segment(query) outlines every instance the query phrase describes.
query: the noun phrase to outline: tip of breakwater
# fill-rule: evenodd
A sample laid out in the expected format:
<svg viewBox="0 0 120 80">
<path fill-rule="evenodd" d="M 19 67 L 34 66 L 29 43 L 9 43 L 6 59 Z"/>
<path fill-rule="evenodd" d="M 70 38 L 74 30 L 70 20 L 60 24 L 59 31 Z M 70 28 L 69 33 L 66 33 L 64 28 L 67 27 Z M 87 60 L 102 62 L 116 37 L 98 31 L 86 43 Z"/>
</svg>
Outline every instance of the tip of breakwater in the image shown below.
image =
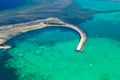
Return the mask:
<svg viewBox="0 0 120 80">
<path fill-rule="evenodd" d="M 12 48 L 12 46 L 3 44 L 1 46 L 0 44 L 0 49 L 4 49 L 4 50 Z"/>
</svg>

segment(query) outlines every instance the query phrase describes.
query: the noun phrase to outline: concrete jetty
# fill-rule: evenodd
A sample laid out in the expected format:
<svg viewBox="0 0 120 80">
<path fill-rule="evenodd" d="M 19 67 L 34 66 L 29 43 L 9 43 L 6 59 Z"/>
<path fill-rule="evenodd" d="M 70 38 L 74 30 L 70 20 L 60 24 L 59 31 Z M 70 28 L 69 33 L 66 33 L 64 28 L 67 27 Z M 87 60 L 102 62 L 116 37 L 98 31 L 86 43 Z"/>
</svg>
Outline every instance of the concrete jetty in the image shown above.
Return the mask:
<svg viewBox="0 0 120 80">
<path fill-rule="evenodd" d="M 79 33 L 80 37 L 81 37 L 77 47 L 76 50 L 78 51 L 82 51 L 82 49 L 86 40 L 87 37 L 84 31 L 78 27 L 74 25 L 70 24 L 68 24 L 57 18 L 48 18 L 46 19 L 38 20 L 26 23 L 15 24 L 13 25 L 0 26 L 0 49 L 8 49 L 12 47 L 4 44 L 6 43 L 6 42 L 13 37 L 20 34 L 21 33 L 25 33 L 25 32 L 37 29 L 41 29 L 42 28 L 54 26 L 67 27 L 73 29 Z"/>
<path fill-rule="evenodd" d="M 84 45 L 87 38 L 87 37 L 84 31 L 80 28 L 74 25 L 70 24 L 68 24 L 64 25 L 75 30 L 78 32 L 81 38 L 76 49 L 78 51 L 82 51 Z"/>
</svg>

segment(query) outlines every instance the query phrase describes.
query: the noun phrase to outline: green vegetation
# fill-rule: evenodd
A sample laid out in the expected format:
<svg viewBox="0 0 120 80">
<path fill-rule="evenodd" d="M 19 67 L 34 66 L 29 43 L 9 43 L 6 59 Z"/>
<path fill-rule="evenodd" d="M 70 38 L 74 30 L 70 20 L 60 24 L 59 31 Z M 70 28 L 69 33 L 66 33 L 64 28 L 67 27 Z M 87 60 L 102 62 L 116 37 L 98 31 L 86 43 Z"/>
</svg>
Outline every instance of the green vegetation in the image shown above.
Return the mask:
<svg viewBox="0 0 120 80">
<path fill-rule="evenodd" d="M 64 25 L 66 24 L 58 23 L 48 23 L 51 25 Z"/>
</svg>

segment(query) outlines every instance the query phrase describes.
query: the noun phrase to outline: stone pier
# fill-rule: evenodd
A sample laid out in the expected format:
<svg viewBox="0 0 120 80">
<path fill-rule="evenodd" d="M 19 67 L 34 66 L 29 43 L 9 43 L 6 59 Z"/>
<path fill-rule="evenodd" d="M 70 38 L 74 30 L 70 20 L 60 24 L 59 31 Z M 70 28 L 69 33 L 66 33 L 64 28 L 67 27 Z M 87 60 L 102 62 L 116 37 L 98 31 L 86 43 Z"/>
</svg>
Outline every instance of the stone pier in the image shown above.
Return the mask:
<svg viewBox="0 0 120 80">
<path fill-rule="evenodd" d="M 8 40 L 15 36 L 20 34 L 21 33 L 25 33 L 25 32 L 37 29 L 41 29 L 47 27 L 56 26 L 56 27 L 58 26 L 63 27 L 67 27 L 73 29 L 78 32 L 80 36 L 80 40 L 76 49 L 78 51 L 82 51 L 84 44 L 86 41 L 87 37 L 84 31 L 78 27 L 74 25 L 70 24 L 68 24 L 57 18 L 48 18 L 46 19 L 38 20 L 26 23 L 23 23 L 11 25 L 0 26 L 0 49 L 8 49 L 12 47 L 13 46 L 5 45 L 5 44 Z"/>
</svg>

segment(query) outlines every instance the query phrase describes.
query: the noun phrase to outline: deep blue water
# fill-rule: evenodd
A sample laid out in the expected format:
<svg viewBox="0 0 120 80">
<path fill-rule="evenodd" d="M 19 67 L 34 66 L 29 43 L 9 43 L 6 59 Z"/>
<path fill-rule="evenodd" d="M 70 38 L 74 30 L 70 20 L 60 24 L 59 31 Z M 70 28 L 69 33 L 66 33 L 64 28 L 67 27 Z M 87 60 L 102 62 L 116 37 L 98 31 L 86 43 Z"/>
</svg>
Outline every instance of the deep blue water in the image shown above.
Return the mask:
<svg viewBox="0 0 120 80">
<path fill-rule="evenodd" d="M 64 27 L 62 27 L 62 28 L 58 26 L 59 27 L 54 27 L 50 26 L 52 27 L 48 27 L 41 29 L 35 30 L 24 33 L 14 37 L 6 42 L 6 44 L 11 45 L 13 46 L 11 47 L 16 47 L 16 44 L 20 42 L 25 41 L 27 39 L 34 37 L 38 38 L 40 41 L 34 40 L 33 44 L 36 43 L 36 44 L 41 46 L 42 45 L 50 45 L 51 46 L 59 42 L 65 42 L 76 39 L 79 37 L 79 34 L 74 30 L 70 28 Z M 43 36 L 46 35 L 41 33 L 45 33 L 49 32 L 49 35 L 48 33 L 47 38 L 48 38 L 50 39 L 45 39 L 46 37 Z M 74 33 L 75 35 L 75 36 L 71 34 L 71 35 L 68 35 L 64 32 L 68 32 L 70 34 L 70 33 Z M 53 35 L 56 33 L 57 37 L 54 36 Z M 39 36 L 35 35 L 37 34 L 42 34 Z M 65 37 L 66 36 L 68 37 L 63 38 L 63 33 Z M 53 37 L 53 39 L 52 37 L 51 39 L 52 35 Z M 59 34 L 60 33 L 62 34 Z"/>
<path fill-rule="evenodd" d="M 25 0 L 0 0 L 0 10 L 4 10 L 14 8 L 19 6 L 25 3 Z"/>
<path fill-rule="evenodd" d="M 13 80 L 17 80 L 17 75 L 16 77 L 15 72 L 16 70 L 12 68 L 8 69 L 5 67 L 6 61 L 12 57 L 13 56 L 11 56 L 7 53 L 8 52 L 4 50 L 0 50 L 0 80 L 10 80 L 8 79 Z"/>
<path fill-rule="evenodd" d="M 13 68 L 9 69 L 6 69 L 4 65 L 5 65 L 7 60 L 11 58 L 11 57 L 6 51 L 2 50 L 0 50 L 0 80 L 9 80 L 9 79 L 13 80 L 17 80 L 17 76 L 13 73 L 15 73 L 15 69 L 11 69 Z M 6 10 L 10 9 L 15 8 L 24 4 L 25 2 L 25 0 L 0 0 L 0 11 L 5 10 Z"/>
</svg>

